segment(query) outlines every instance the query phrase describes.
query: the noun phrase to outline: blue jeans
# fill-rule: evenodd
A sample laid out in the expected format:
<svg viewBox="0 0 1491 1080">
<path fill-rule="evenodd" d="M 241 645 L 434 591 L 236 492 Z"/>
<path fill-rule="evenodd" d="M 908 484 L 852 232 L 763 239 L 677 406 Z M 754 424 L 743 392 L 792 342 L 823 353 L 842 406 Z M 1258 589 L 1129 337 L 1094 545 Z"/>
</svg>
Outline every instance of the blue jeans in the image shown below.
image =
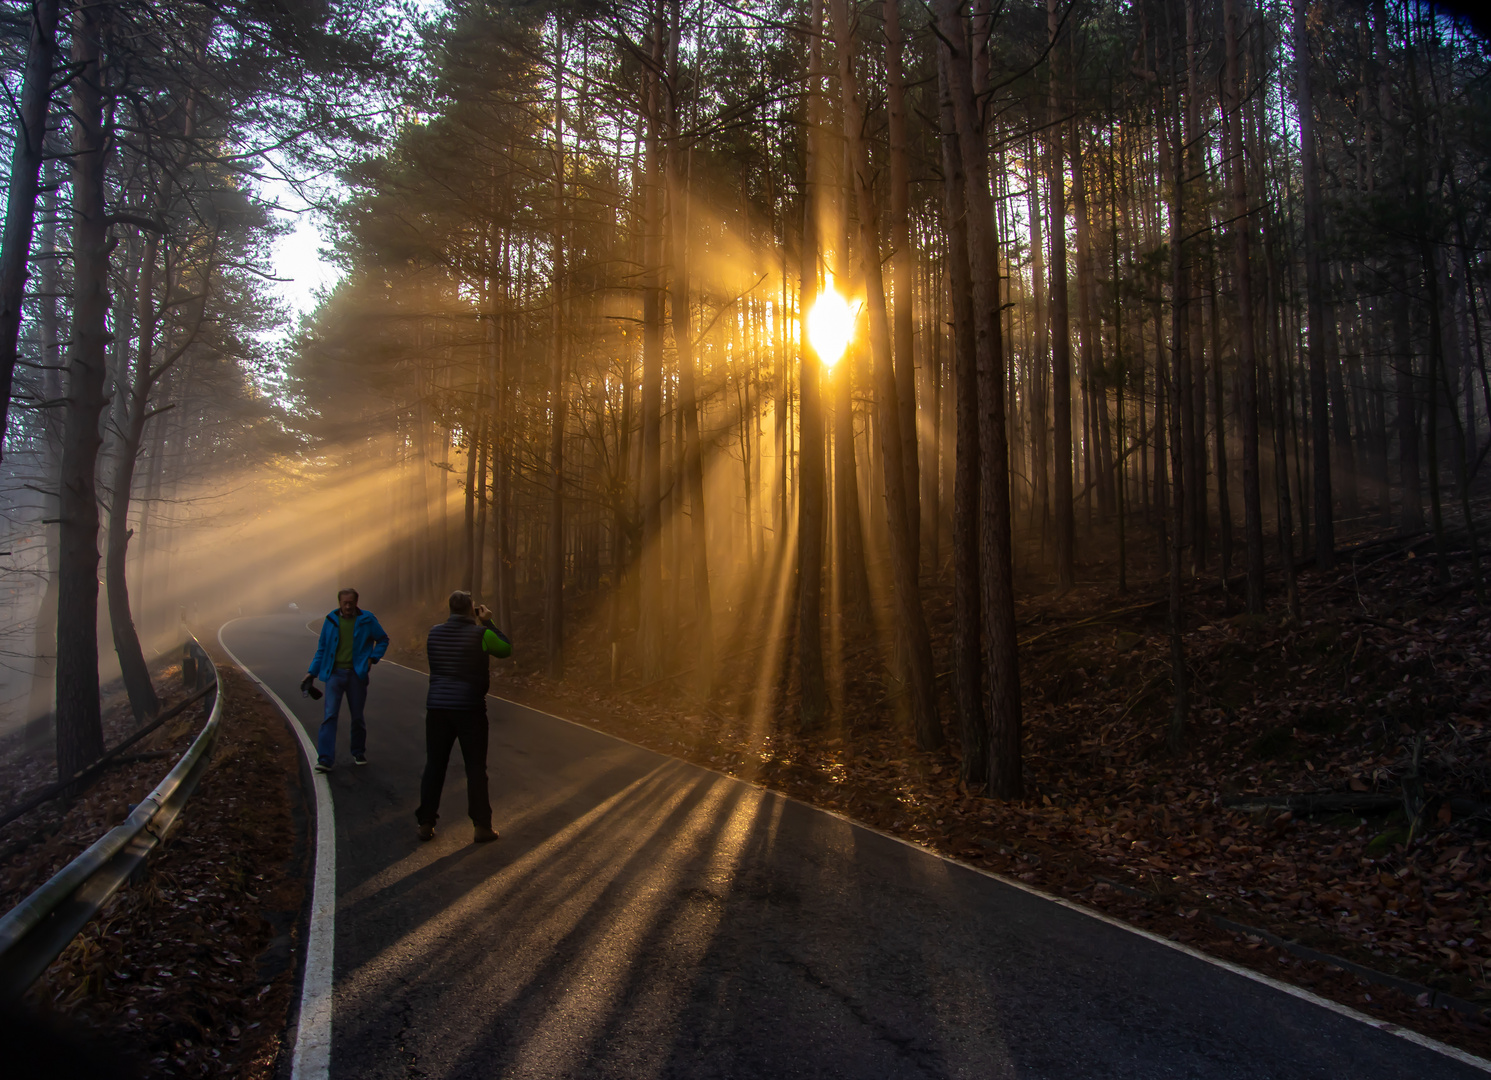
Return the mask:
<svg viewBox="0 0 1491 1080">
<path fill-rule="evenodd" d="M 364 708 L 367 696 L 368 678 L 360 678 L 350 669 L 336 669 L 326 683 L 324 718 L 318 733 L 318 758 L 320 763 L 328 766 L 334 763 L 336 748 L 336 733 L 342 698 L 345 693 L 351 718 L 351 752 L 354 757 L 362 755 L 366 748 L 366 727 L 364 719 Z"/>
</svg>

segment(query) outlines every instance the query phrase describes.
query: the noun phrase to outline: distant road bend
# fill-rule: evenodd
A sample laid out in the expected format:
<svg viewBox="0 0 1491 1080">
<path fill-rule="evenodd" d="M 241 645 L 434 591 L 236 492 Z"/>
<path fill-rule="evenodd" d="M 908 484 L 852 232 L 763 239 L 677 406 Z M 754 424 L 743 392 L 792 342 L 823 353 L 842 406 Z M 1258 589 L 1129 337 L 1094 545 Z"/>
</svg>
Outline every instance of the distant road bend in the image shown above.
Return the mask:
<svg viewBox="0 0 1491 1080">
<path fill-rule="evenodd" d="M 331 1073 L 333 1077 L 839 1078 L 1346 1078 L 1350 1080 L 1485 1077 L 1476 1059 L 1412 1041 L 780 796 L 505 701 L 491 700 L 491 789 L 500 843 L 474 846 L 457 750 L 435 841 L 418 844 L 413 814 L 423 760 L 424 675 L 385 662 L 375 669 L 367 707 L 369 768 L 351 768 L 344 734 L 331 784 L 337 834 Z M 302 616 L 273 616 L 232 621 L 221 640 L 315 732 L 321 709 L 297 690 L 315 644 Z"/>
</svg>

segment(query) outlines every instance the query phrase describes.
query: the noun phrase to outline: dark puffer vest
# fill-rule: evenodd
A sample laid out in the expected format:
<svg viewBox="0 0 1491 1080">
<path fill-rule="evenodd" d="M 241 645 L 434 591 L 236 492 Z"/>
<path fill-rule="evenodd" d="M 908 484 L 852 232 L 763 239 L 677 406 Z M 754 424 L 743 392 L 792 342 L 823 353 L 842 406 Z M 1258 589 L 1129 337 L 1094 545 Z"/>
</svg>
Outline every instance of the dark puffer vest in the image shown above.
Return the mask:
<svg viewBox="0 0 1491 1080">
<path fill-rule="evenodd" d="M 490 679 L 488 656 L 482 648 L 482 639 L 486 628 L 472 616 L 452 614 L 447 621 L 430 629 L 427 641 L 427 655 L 430 677 L 426 708 L 466 710 L 484 710 Z"/>
</svg>

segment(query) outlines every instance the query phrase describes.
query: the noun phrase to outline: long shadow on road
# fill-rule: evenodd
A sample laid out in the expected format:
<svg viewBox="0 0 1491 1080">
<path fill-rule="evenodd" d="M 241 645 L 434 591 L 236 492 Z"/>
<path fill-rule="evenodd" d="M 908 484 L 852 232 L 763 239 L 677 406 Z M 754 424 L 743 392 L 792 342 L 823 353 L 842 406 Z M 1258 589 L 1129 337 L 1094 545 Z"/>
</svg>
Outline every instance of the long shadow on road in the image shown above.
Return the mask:
<svg viewBox="0 0 1491 1080">
<path fill-rule="evenodd" d="M 1477 1068 L 793 801 L 510 703 L 493 700 L 490 763 L 499 844 L 471 845 L 459 755 L 452 765 L 440 835 L 420 846 L 412 822 L 423 758 L 423 675 L 387 664 L 376 669 L 368 710 L 370 768 L 333 772 L 339 865 L 332 1073 L 339 1077 L 1333 1077 L 1480 1076 Z M 315 644 L 299 619 L 254 619 L 231 624 L 224 638 L 313 730 L 320 711 L 294 690 Z"/>
</svg>

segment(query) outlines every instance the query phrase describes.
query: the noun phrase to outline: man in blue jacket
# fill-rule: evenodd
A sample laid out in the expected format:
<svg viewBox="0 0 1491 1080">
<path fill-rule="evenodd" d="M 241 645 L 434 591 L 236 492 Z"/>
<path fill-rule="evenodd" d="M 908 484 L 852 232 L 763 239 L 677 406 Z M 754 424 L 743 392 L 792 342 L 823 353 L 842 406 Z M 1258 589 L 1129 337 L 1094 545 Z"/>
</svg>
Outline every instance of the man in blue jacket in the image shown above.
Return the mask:
<svg viewBox="0 0 1491 1080">
<path fill-rule="evenodd" d="M 492 814 L 488 793 L 486 766 L 488 735 L 486 700 L 490 680 L 489 657 L 505 658 L 511 655 L 511 641 L 492 623 L 490 611 L 484 606 L 475 606 L 470 592 L 456 591 L 449 596 L 449 619 L 431 629 L 426 643 L 430 677 L 426 706 L 427 761 L 421 784 L 421 803 L 416 812 L 420 840 L 432 840 L 449 758 L 454 743 L 459 740 L 467 778 L 468 812 L 474 826 L 474 842 L 481 843 L 499 839 L 491 824 Z"/>
<path fill-rule="evenodd" d="M 389 638 L 373 614 L 359 609 L 357 590 L 348 588 L 338 592 L 338 609 L 328 613 L 320 631 L 317 649 L 301 689 L 307 690 L 317 678 L 326 685 L 324 718 L 319 730 L 317 772 L 330 772 L 335 758 L 337 725 L 342 698 L 346 697 L 351 718 L 351 752 L 355 765 L 366 765 L 366 729 L 364 714 L 370 667 L 381 659 L 388 647 Z"/>
</svg>

